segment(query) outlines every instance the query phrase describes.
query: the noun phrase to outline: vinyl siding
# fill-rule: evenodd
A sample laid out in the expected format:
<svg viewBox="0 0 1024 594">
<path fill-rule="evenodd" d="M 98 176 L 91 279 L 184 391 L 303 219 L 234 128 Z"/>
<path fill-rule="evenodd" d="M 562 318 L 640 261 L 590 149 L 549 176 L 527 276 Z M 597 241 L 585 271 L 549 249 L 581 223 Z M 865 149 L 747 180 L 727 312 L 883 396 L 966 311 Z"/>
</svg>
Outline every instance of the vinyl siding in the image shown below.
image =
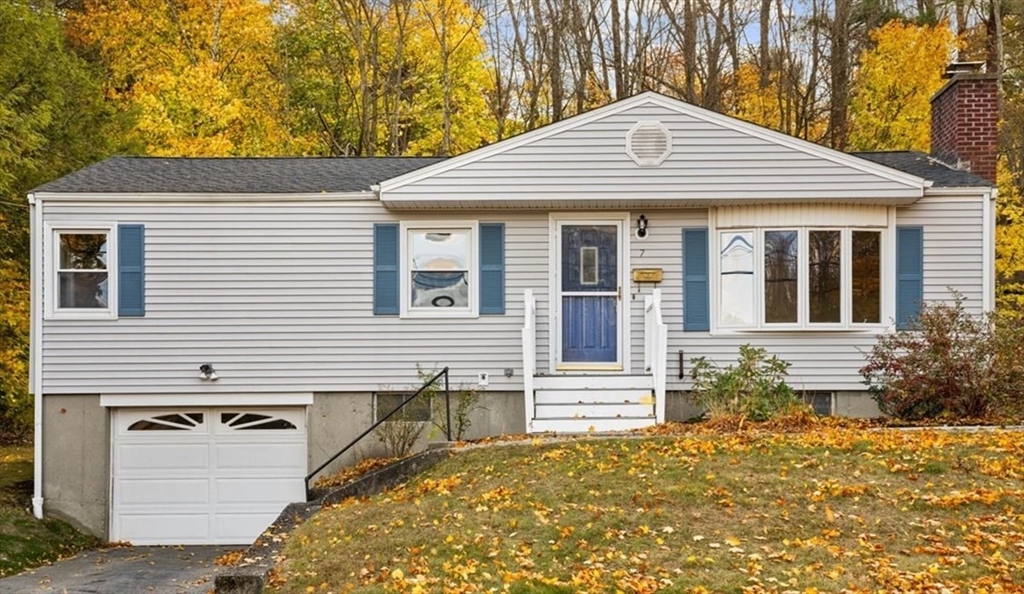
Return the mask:
<svg viewBox="0 0 1024 594">
<path fill-rule="evenodd" d="M 842 164 L 650 102 L 503 151 L 391 189 L 386 183 L 382 197 L 394 204 L 413 199 L 425 206 L 440 207 L 445 200 L 469 200 L 477 204 L 553 199 L 561 203 L 609 201 L 614 204 L 625 196 L 643 203 L 657 204 L 672 200 L 677 207 L 730 198 L 785 201 L 833 199 L 887 201 L 920 197 L 921 190 L 848 165 Z M 626 153 L 626 134 L 640 120 L 658 120 L 670 130 L 673 138 L 673 153 L 658 167 L 639 167 Z"/>
<path fill-rule="evenodd" d="M 748 343 L 760 347 L 790 362 L 790 384 L 801 390 L 865 390 L 858 370 L 864 363 L 864 356 L 874 344 L 874 334 L 854 332 L 791 332 L 681 333 L 675 319 L 671 323 L 668 315 L 665 322 L 670 323 L 668 377 L 668 389 L 687 389 L 689 380 L 678 380 L 678 350 L 685 353 L 684 373 L 689 373 L 691 357 L 705 356 L 721 366 L 735 362 L 740 345 Z M 982 311 L 982 285 L 983 251 L 982 230 L 983 204 L 981 196 L 976 195 L 960 197 L 926 197 L 910 207 L 896 209 L 896 225 L 920 225 L 924 227 L 924 296 L 926 301 L 950 300 L 949 286 L 964 294 L 969 311 Z"/>
<path fill-rule="evenodd" d="M 924 227 L 924 298 L 926 302 L 947 300 L 951 299 L 950 287 L 963 295 L 965 307 L 972 312 L 983 311 L 983 200 L 976 195 L 959 196 L 927 196 L 910 207 L 897 209 L 897 225 L 920 225 Z"/>
<path fill-rule="evenodd" d="M 474 382 L 478 371 L 490 373 L 490 391 L 522 390 L 521 338 L 523 290 L 532 288 L 537 298 L 538 369 L 543 373 L 549 366 L 549 213 L 510 211 L 446 214 L 392 213 L 373 201 L 342 202 L 125 204 L 46 203 L 46 222 L 56 224 L 76 221 L 146 224 L 146 317 L 103 321 L 46 320 L 43 325 L 43 380 L 46 393 L 81 394 L 368 391 L 403 388 L 416 383 L 415 367 L 451 366 L 454 384 Z M 505 222 L 507 314 L 469 319 L 424 320 L 372 315 L 372 235 L 374 222 L 449 219 Z M 690 358 L 705 355 L 721 365 L 734 361 L 741 343 L 762 346 L 792 363 L 791 380 L 795 388 L 811 390 L 863 390 L 858 371 L 875 338 L 872 334 L 836 332 L 683 333 L 681 228 L 707 226 L 707 209 L 645 211 L 650 222 L 646 239 L 631 238 L 629 268 L 663 268 L 663 318 L 669 329 L 668 390 L 687 389 L 688 382 L 678 379 L 678 353 L 683 350 L 687 372 Z M 897 209 L 896 223 L 924 226 L 924 288 L 926 300 L 948 299 L 947 285 L 959 289 L 970 309 L 980 311 L 982 295 L 982 203 L 979 197 L 927 197 L 911 207 Z M 631 283 L 623 293 L 630 317 L 630 365 L 633 373 L 643 372 L 644 299 L 655 285 Z M 221 379 L 214 383 L 198 381 L 198 365 L 211 362 Z M 506 367 L 514 370 L 513 378 L 504 377 Z M 641 211 L 630 213 L 633 222 Z"/>
<path fill-rule="evenodd" d="M 46 393 L 185 393 L 313 391 L 370 391 L 384 388 L 399 389 L 416 383 L 416 364 L 429 368 L 451 366 L 454 383 L 474 381 L 479 371 L 490 373 L 490 390 L 522 389 L 521 339 L 523 290 L 533 288 L 540 301 L 538 340 L 547 342 L 548 217 L 546 213 L 460 213 L 458 218 L 506 223 L 507 314 L 473 319 L 411 319 L 372 315 L 372 235 L 374 222 L 437 219 L 426 215 L 392 215 L 374 201 L 269 203 L 79 204 L 48 202 L 45 207 L 46 222 L 99 221 L 144 223 L 146 227 L 146 317 L 103 321 L 47 319 L 43 325 L 43 383 Z M 215 383 L 198 381 L 198 366 L 212 363 L 221 379 Z M 515 369 L 511 380 L 504 377 L 504 368 Z"/>
</svg>

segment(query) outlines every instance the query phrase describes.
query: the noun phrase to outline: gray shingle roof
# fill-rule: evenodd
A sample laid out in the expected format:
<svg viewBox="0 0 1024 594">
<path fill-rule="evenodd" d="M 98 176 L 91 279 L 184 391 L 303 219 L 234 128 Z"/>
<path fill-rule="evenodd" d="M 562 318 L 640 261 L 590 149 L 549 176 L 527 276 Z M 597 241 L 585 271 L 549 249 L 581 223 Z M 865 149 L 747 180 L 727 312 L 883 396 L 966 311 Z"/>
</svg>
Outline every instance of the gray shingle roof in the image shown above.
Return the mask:
<svg viewBox="0 0 1024 594">
<path fill-rule="evenodd" d="M 349 192 L 369 191 L 372 185 L 437 162 L 443 158 L 409 157 L 346 157 L 240 158 L 236 157 L 200 158 L 112 157 L 36 188 L 33 192 L 88 193 L 221 193 L 231 194 Z"/>
<path fill-rule="evenodd" d="M 351 192 L 369 191 L 372 185 L 443 160 L 435 157 L 285 157 L 245 158 L 233 157 L 211 158 L 113 157 L 36 188 L 35 192 L 78 193 L 196 193 L 229 194 Z M 910 151 L 891 151 L 887 152 L 856 152 L 852 155 L 932 181 L 935 187 L 985 187 L 993 185 L 987 180 L 968 172 L 952 168 L 922 153 Z"/>
<path fill-rule="evenodd" d="M 953 168 L 924 153 L 912 151 L 882 151 L 878 152 L 853 152 L 849 154 L 934 182 L 932 187 L 990 187 L 994 185 L 988 180 L 969 172 Z"/>
</svg>

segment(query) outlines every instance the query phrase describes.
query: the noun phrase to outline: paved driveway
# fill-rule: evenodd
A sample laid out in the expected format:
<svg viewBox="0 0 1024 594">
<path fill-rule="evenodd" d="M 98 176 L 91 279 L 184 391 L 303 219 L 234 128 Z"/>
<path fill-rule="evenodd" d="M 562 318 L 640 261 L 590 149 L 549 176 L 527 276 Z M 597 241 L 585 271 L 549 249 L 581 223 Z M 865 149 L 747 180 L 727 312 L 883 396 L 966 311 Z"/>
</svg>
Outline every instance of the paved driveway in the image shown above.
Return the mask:
<svg viewBox="0 0 1024 594">
<path fill-rule="evenodd" d="M 185 546 L 181 547 L 127 547 L 83 552 L 76 556 L 11 577 L 0 579 L 0 594 L 29 594 L 46 593 L 69 594 L 208 594 L 214 591 L 214 576 L 219 567 L 214 564 L 214 560 L 225 553 L 243 547 L 217 546 Z"/>
</svg>

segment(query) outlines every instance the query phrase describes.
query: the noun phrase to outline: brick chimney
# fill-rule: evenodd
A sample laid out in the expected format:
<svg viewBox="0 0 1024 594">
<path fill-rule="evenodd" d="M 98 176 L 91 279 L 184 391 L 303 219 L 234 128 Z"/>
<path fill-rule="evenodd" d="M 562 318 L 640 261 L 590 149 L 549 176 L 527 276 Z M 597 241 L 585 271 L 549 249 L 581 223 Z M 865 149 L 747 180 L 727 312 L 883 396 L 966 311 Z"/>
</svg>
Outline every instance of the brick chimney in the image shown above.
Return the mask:
<svg viewBox="0 0 1024 594">
<path fill-rule="evenodd" d="M 931 155 L 952 166 L 968 170 L 995 183 L 996 179 L 997 145 L 999 114 L 998 75 L 982 72 L 983 62 L 964 62 L 949 64 L 944 76 L 948 81 L 931 99 Z"/>
</svg>

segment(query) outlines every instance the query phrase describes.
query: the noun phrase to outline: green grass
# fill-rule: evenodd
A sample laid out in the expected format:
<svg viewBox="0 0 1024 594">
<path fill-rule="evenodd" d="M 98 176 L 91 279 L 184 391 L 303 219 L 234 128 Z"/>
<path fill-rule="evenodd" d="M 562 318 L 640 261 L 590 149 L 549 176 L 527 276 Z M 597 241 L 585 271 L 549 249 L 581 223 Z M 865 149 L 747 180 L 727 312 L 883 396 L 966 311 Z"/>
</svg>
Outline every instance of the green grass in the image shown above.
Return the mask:
<svg viewBox="0 0 1024 594">
<path fill-rule="evenodd" d="M 982 590 L 1020 592 L 1024 579 L 1024 432 L 965 433 L 874 431 L 823 428 L 799 434 L 746 434 L 675 436 L 640 439 L 584 439 L 552 444 L 499 446 L 462 452 L 403 487 L 367 500 L 353 500 L 317 514 L 290 535 L 274 587 L 279 592 L 479 591 L 544 592 L 677 592 L 804 591 L 813 587 L 823 592 Z"/>
<path fill-rule="evenodd" d="M 40 521 L 32 516 L 31 507 L 33 469 L 31 446 L 0 446 L 0 577 L 14 574 L 26 569 L 67 556 L 97 545 L 99 541 L 94 537 L 82 534 L 66 523 L 51 519 Z"/>
</svg>

